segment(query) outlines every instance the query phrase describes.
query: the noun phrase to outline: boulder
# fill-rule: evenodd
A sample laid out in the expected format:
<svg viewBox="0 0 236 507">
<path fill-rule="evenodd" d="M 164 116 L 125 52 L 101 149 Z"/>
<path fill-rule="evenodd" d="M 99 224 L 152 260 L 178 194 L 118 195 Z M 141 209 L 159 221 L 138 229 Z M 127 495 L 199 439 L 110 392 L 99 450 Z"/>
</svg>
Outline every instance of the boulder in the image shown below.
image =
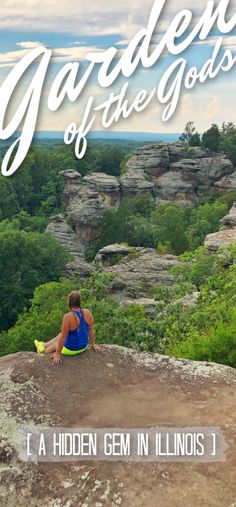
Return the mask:
<svg viewBox="0 0 236 507">
<path fill-rule="evenodd" d="M 108 245 L 99 250 L 95 258 L 95 265 L 99 265 L 102 267 L 106 265 L 110 265 L 112 263 L 117 259 L 121 260 L 123 257 L 127 256 L 133 252 L 135 252 L 134 248 L 126 244 L 121 244 L 117 243 L 117 244 Z"/>
<path fill-rule="evenodd" d="M 224 175 L 231 174 L 233 170 L 233 164 L 227 159 L 223 156 L 219 155 L 214 157 L 208 158 L 204 157 L 195 159 L 181 159 L 180 161 L 170 164 L 170 171 L 181 171 L 183 175 L 191 175 L 196 184 L 196 186 L 201 185 L 206 186 L 204 187 L 210 186 L 218 180 Z"/>
<path fill-rule="evenodd" d="M 225 366 L 177 359 L 150 353 L 143 353 L 117 346 L 104 346 L 102 355 L 88 351 L 77 357 L 65 357 L 61 366 L 52 366 L 51 360 L 33 353 L 25 352 L 0 358 L 0 400 L 1 404 L 0 427 L 1 480 L 0 505 L 6 507 L 109 507 L 142 507 L 146 505 L 168 507 L 174 503 L 175 507 L 228 507 L 233 504 L 236 497 L 235 470 L 236 440 L 235 430 L 236 424 L 235 408 L 236 400 L 236 370 Z M 25 425 L 35 430 L 59 427 L 72 429 L 93 428 L 129 428 L 198 427 L 220 427 L 229 446 L 224 463 L 211 461 L 199 463 L 151 462 L 87 461 L 48 463 L 22 462 L 20 456 L 22 449 L 18 433 Z"/>
<path fill-rule="evenodd" d="M 75 183 L 77 179 L 78 180 L 82 178 L 81 174 L 73 169 L 68 169 L 66 170 L 60 171 L 60 173 L 59 174 L 64 178 L 67 183 L 71 182 L 72 184 L 73 180 Z"/>
<path fill-rule="evenodd" d="M 213 253 L 217 252 L 220 248 L 225 247 L 227 247 L 235 243 L 236 243 L 236 228 L 232 229 L 227 229 L 221 230 L 218 232 L 207 235 L 206 239 L 205 240 L 205 246 L 209 251 L 209 252 Z"/>
<path fill-rule="evenodd" d="M 209 158 L 202 158 L 197 160 L 197 167 L 195 171 L 194 170 L 194 175 L 198 184 L 203 186 L 207 188 L 211 186 L 218 180 L 222 178 L 223 176 L 231 174 L 233 171 L 233 165 L 230 160 L 226 159 L 224 155 L 219 155 Z"/>
<path fill-rule="evenodd" d="M 120 302 L 120 307 L 125 307 L 130 306 L 136 304 L 143 306 L 147 312 L 153 315 L 155 314 L 156 307 L 161 303 L 164 304 L 160 301 L 156 300 L 152 298 L 148 298 L 142 297 L 144 298 L 134 299 L 125 299 Z M 172 303 L 170 303 L 171 305 L 176 304 L 181 304 L 186 307 L 190 307 L 190 308 L 195 306 L 200 296 L 200 292 L 196 291 L 194 293 L 185 295 L 184 297 L 177 300 Z M 161 315 L 164 313 L 162 312 L 159 314 Z M 165 309 L 164 312 L 165 314 Z"/>
<path fill-rule="evenodd" d="M 150 318 L 154 318 L 157 314 L 157 307 L 159 303 L 159 302 L 152 298 L 142 297 L 141 297 L 137 299 L 123 299 L 119 301 L 119 305 L 122 309 L 123 308 L 129 307 L 133 305 L 138 305 L 144 308 L 145 312 Z M 146 331 L 147 335 L 149 331 Z M 113 299 L 116 299 L 114 297 L 113 295 Z M 144 334 L 145 337 L 145 332 Z"/>
<path fill-rule="evenodd" d="M 198 171 L 199 165 L 199 161 L 195 159 L 189 159 L 185 158 L 187 159 L 182 159 L 177 162 L 171 163 L 170 166 L 170 170 L 175 171 L 180 171 L 183 173 L 193 173 L 197 171 Z"/>
<path fill-rule="evenodd" d="M 191 154 L 191 159 L 195 159 L 202 158 L 210 156 L 209 155 L 207 150 L 204 150 L 200 147 L 195 147 L 187 148 L 181 143 L 174 143 L 176 144 L 172 144 L 168 145 L 169 155 L 171 164 L 172 163 L 185 158 Z"/>
<path fill-rule="evenodd" d="M 54 236 L 65 248 L 74 258 L 79 258 L 83 255 L 84 249 L 82 245 L 78 243 L 77 237 L 74 230 L 71 226 L 67 221 L 65 216 L 62 213 L 57 215 L 52 216 L 48 225 L 46 229 L 46 232 Z"/>
<path fill-rule="evenodd" d="M 167 171 L 169 167 L 169 150 L 167 145 L 161 144 L 155 145 L 148 145 L 143 147 L 136 150 L 134 155 L 128 162 L 127 166 L 128 170 L 142 170 L 151 176 L 157 177 Z"/>
<path fill-rule="evenodd" d="M 150 297 L 150 290 L 155 287 L 159 283 L 165 285 L 171 285 L 175 279 L 174 275 L 170 273 L 170 269 L 180 264 L 174 255 L 159 255 L 155 249 L 138 247 L 132 249 L 129 254 L 120 259 L 116 264 L 108 266 L 106 262 L 100 265 L 100 270 L 113 274 L 113 280 L 110 285 L 110 290 L 113 295 L 119 293 L 122 301 L 126 297 L 136 299 Z M 97 257 L 101 259 L 100 251 Z"/>
<path fill-rule="evenodd" d="M 229 212 L 229 214 L 222 218 L 221 222 L 226 228 L 232 228 L 236 227 L 236 203 L 234 203 L 234 204 Z"/>
<path fill-rule="evenodd" d="M 151 176 L 158 177 L 165 172 L 169 170 L 171 164 L 183 159 L 188 155 L 188 151 L 184 145 L 180 143 L 170 145 L 162 143 L 158 144 L 152 145 L 147 145 L 137 149 L 134 153 L 134 156 L 130 158 L 127 164 L 127 170 L 142 170 Z M 207 156 L 208 154 L 200 148 L 197 147 L 190 150 L 192 159 L 203 158 Z"/>
<path fill-rule="evenodd" d="M 234 203 L 228 215 L 224 217 L 221 221 L 223 224 L 223 228 L 218 232 L 207 235 L 205 241 L 205 246 L 211 254 L 217 252 L 220 248 L 227 247 L 236 243 L 236 203 Z"/>
<path fill-rule="evenodd" d="M 70 202 L 75 198 L 81 185 L 82 177 L 80 173 L 71 169 L 67 169 L 69 170 L 60 171 L 60 175 L 64 180 L 65 185 L 64 186 L 63 194 L 61 198 L 62 203 L 65 207 L 69 206 Z"/>
<path fill-rule="evenodd" d="M 116 177 L 109 175 L 105 173 L 95 173 L 95 172 L 88 175 L 83 178 L 83 184 L 87 185 L 91 188 L 95 190 L 100 190 L 104 197 L 110 198 L 110 202 L 114 200 L 116 204 L 116 200 L 119 195 L 119 183 Z"/>
<path fill-rule="evenodd" d="M 156 196 L 157 202 L 169 202 L 171 201 L 177 204 L 183 205 L 187 205 L 196 204 L 197 200 L 195 193 L 197 186 L 193 179 L 191 177 L 187 177 L 180 171 L 170 170 L 155 180 L 155 186 Z"/>
<path fill-rule="evenodd" d="M 130 169 L 120 178 L 121 191 L 121 195 L 126 197 L 133 196 L 139 194 L 148 195 L 152 195 L 154 187 L 154 182 L 147 179 L 143 170 L 135 169 Z"/>
<path fill-rule="evenodd" d="M 169 163 L 172 163 L 177 162 L 177 161 L 186 157 L 186 150 L 185 146 L 181 143 L 174 143 L 176 144 L 172 144 L 168 145 L 169 161 Z"/>
<path fill-rule="evenodd" d="M 179 304 L 179 303 L 186 307 L 194 307 L 197 303 L 200 296 L 200 292 L 196 291 L 191 294 L 188 294 L 181 298 L 175 301 L 174 304 Z"/>
<path fill-rule="evenodd" d="M 226 192 L 235 191 L 236 189 L 236 171 L 233 172 L 233 173 L 227 176 L 225 176 L 221 179 L 219 181 L 215 182 L 214 186 L 219 190 Z"/>
<path fill-rule="evenodd" d="M 143 306 L 146 310 L 151 311 L 155 310 L 156 306 L 158 305 L 158 301 L 152 298 L 146 298 L 142 297 L 144 298 L 134 299 L 124 299 L 124 300 L 120 302 L 120 306 L 123 307 L 131 306 L 134 305 L 138 305 Z"/>
</svg>

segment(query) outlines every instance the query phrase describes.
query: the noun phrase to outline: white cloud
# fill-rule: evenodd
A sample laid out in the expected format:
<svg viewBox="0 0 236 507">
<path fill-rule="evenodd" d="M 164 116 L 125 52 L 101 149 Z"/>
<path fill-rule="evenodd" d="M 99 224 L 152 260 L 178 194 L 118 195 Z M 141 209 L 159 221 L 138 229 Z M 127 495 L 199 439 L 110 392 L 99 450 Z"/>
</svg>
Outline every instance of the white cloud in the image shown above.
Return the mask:
<svg viewBox="0 0 236 507">
<path fill-rule="evenodd" d="M 225 121 L 231 121 L 235 122 L 235 109 L 232 105 L 232 97 L 220 89 L 220 86 L 215 88 L 212 82 L 209 91 L 204 86 L 194 90 L 190 93 L 183 93 L 176 113 L 168 123 L 163 124 L 164 128 L 169 132 L 178 131 L 183 129 L 187 121 L 193 120 L 198 131 L 202 132 L 209 128 L 212 123 L 216 123 L 220 125 Z"/>
<path fill-rule="evenodd" d="M 24 49 L 33 49 L 39 47 L 37 46 L 43 45 L 39 42 L 31 41 L 22 41 L 24 42 L 20 42 L 16 43 L 16 45 Z"/>
<path fill-rule="evenodd" d="M 209 101 L 207 105 L 207 106 L 204 117 L 209 121 L 209 122 L 214 120 L 222 111 L 220 99 L 220 96 L 216 95 L 213 95 L 211 99 Z"/>
<path fill-rule="evenodd" d="M 1 0 L 1 8 L 0 29 L 18 29 L 22 31 L 61 32 L 82 35 L 92 35 L 121 34 L 124 39 L 129 39 L 141 28 L 145 27 L 153 4 L 153 0 L 135 0 L 135 2 L 127 2 L 127 0 L 119 0 L 119 2 L 109 2 L 106 0 L 90 0 L 86 2 L 83 0 L 59 0 L 10 0 Z M 197 5 L 195 0 L 188 0 L 187 5 L 185 0 L 179 0 L 178 3 L 173 0 L 169 0 L 164 7 L 160 22 L 158 22 L 158 31 L 165 29 L 168 25 L 174 13 L 182 9 L 187 7 L 194 10 L 197 15 L 203 10 L 206 5 L 206 0 L 198 0 Z"/>
<path fill-rule="evenodd" d="M 116 45 L 125 46 L 127 46 L 129 43 L 130 42 L 129 39 L 122 39 L 124 40 L 120 40 L 120 41 L 116 43 Z"/>
<path fill-rule="evenodd" d="M 70 44 L 70 46 L 77 45 L 83 46 L 86 45 L 86 41 L 73 41 L 75 42 L 70 42 L 69 46 Z"/>
<path fill-rule="evenodd" d="M 24 36 L 26 40 L 17 42 L 18 50 L 0 53 L 0 67 L 12 67 L 31 49 L 41 44 L 45 37 L 45 32 L 66 33 L 75 36 L 75 42 L 68 47 L 61 47 L 53 49 L 53 60 L 59 62 L 84 60 L 87 53 L 99 51 L 96 46 L 88 47 L 84 46 L 83 35 L 118 35 L 120 39 L 117 46 L 126 46 L 134 34 L 140 29 L 146 27 L 153 1 L 145 0 L 110 2 L 106 0 L 90 0 L 86 2 L 82 0 L 34 0 L 1 0 L 1 6 L 0 29 L 16 30 L 41 33 L 42 41 L 38 42 L 28 40 L 29 35 Z M 211 122 L 220 122 L 225 119 L 234 121 L 235 109 L 232 97 L 234 90 L 234 84 L 218 82 L 206 84 L 201 88 L 183 96 L 180 106 L 174 117 L 167 123 L 161 122 L 161 107 L 154 100 L 146 111 L 140 114 L 135 114 L 129 119 L 121 122 L 115 127 L 119 130 L 130 130 L 163 131 L 170 132 L 181 130 L 188 120 L 194 119 L 199 130 L 207 128 Z M 206 6 L 207 0 L 178 0 L 168 0 L 161 18 L 157 25 L 158 36 L 153 37 L 153 42 L 158 43 L 162 35 L 162 31 L 166 29 L 170 23 L 174 14 L 183 8 L 193 9 L 197 17 L 201 14 Z M 82 113 L 74 103 L 55 114 L 51 114 L 45 110 L 43 115 L 43 128 L 62 128 L 77 115 Z M 225 47 L 236 50 L 236 36 L 226 36 L 223 43 Z M 86 97 L 90 94 L 96 96 L 101 95 L 100 89 L 94 85 L 86 89 Z M 211 36 L 205 41 L 199 41 L 194 44 L 200 45 L 207 44 L 214 47 L 217 36 Z M 141 86 L 148 87 L 149 78 L 144 76 Z M 231 1 L 231 9 L 235 5 L 235 0 Z M 63 35 L 61 45 L 65 45 Z"/>
<path fill-rule="evenodd" d="M 234 51 L 236 50 L 236 35 L 232 35 L 234 36 L 224 36 L 223 38 L 222 45 L 225 47 Z M 209 37 L 205 40 L 199 41 L 197 41 L 192 44 L 197 45 L 204 45 L 215 46 L 216 43 L 220 36 L 220 35 L 216 36 Z"/>
<path fill-rule="evenodd" d="M 79 47 L 75 46 L 77 47 L 61 48 L 57 48 L 53 49 L 53 60 L 56 61 L 60 62 L 73 61 L 77 61 L 84 60 L 86 56 L 89 52 L 99 52 L 104 51 L 94 46 L 88 47 L 89 46 Z"/>
<path fill-rule="evenodd" d="M 12 51 L 9 51 L 5 53 L 0 53 L 0 66 L 3 67 L 13 67 L 17 61 L 21 59 L 23 57 L 28 53 L 28 50 L 24 49 L 20 50 Z"/>
<path fill-rule="evenodd" d="M 95 46 L 87 47 L 75 47 L 63 48 L 59 48 L 53 49 L 53 55 L 52 60 L 58 62 L 77 61 L 84 60 L 88 52 L 97 52 L 102 51 Z M 14 51 L 9 51 L 5 53 L 0 53 L 0 67 L 14 67 L 17 62 L 27 54 L 29 50 L 42 45 L 40 42 L 35 43 L 33 42 L 18 42 L 17 46 L 28 49 L 22 49 Z"/>
</svg>

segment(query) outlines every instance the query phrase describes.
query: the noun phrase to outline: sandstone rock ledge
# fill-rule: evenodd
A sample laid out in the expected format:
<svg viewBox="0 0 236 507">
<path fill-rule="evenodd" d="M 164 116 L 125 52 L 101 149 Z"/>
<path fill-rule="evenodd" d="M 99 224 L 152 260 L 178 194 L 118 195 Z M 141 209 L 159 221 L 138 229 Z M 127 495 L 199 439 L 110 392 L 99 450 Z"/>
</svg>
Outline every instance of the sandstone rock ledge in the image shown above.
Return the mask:
<svg viewBox="0 0 236 507">
<path fill-rule="evenodd" d="M 6 507 L 114 507 L 119 506 L 134 507 L 229 507 L 235 504 L 236 494 L 235 472 L 236 466 L 236 446 L 235 442 L 236 422 L 235 406 L 236 402 L 236 370 L 218 365 L 181 360 L 132 350 L 116 346 L 105 346 L 101 355 L 89 351 L 79 357 L 65 358 L 61 366 L 52 366 L 51 361 L 34 353 L 21 353 L 0 358 L 0 387 L 1 415 L 0 419 L 1 479 L 0 505 Z M 229 445 L 226 462 L 201 464 L 92 462 L 24 464 L 18 458 L 18 430 L 22 425 L 49 426 L 58 426 L 74 428 L 87 427 L 112 427 L 135 428 L 170 426 L 220 426 Z"/>
<path fill-rule="evenodd" d="M 228 215 L 227 215 L 220 221 L 223 225 L 220 231 L 207 235 L 205 239 L 205 246 L 210 253 L 215 253 L 221 248 L 226 248 L 235 244 L 236 244 L 236 203 L 234 203 Z"/>
<path fill-rule="evenodd" d="M 176 278 L 170 270 L 180 264 L 176 256 L 169 254 L 159 254 L 156 249 L 140 247 L 128 247 L 122 244 L 114 244 L 105 247 L 99 251 L 95 259 L 95 264 L 99 270 L 111 273 L 114 279 L 110 285 L 110 292 L 112 295 L 121 294 L 120 300 L 123 301 L 123 297 L 133 298 L 137 299 L 150 297 L 150 290 L 154 288 L 159 284 L 166 285 L 172 285 Z M 112 265 L 114 258 L 117 262 Z"/>
</svg>

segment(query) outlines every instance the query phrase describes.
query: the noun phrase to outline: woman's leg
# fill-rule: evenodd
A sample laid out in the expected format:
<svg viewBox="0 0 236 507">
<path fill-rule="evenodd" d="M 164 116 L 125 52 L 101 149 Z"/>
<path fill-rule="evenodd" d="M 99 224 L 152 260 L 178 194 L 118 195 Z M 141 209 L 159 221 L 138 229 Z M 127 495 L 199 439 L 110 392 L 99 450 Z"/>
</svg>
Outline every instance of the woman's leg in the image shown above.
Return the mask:
<svg viewBox="0 0 236 507">
<path fill-rule="evenodd" d="M 48 354 L 56 352 L 57 344 L 57 342 L 55 342 L 53 343 L 46 348 L 44 352 L 46 354 Z"/>
<path fill-rule="evenodd" d="M 57 341 L 60 336 L 60 334 L 58 335 L 54 338 L 44 344 L 45 348 L 45 349 L 44 353 L 48 354 L 49 353 L 55 352 L 56 351 Z"/>
</svg>

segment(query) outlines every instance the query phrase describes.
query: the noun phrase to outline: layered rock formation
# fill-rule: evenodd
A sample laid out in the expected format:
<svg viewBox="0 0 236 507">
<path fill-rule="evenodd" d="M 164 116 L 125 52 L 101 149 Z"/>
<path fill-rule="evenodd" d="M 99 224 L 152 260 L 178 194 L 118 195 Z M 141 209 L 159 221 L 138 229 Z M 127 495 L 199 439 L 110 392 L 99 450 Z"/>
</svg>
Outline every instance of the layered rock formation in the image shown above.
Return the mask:
<svg viewBox="0 0 236 507">
<path fill-rule="evenodd" d="M 73 170 L 63 171 L 59 174 L 64 178 L 65 186 L 62 199 L 65 209 L 65 216 L 61 215 L 53 218 L 47 229 L 51 233 L 60 241 L 74 257 L 74 261 L 68 265 L 68 273 L 88 276 L 94 269 L 85 262 L 84 255 L 86 245 L 99 237 L 102 219 L 106 210 L 118 207 L 123 197 L 130 197 L 141 194 L 155 198 L 157 204 L 165 202 L 174 202 L 182 206 L 196 204 L 201 194 L 209 190 L 215 190 L 223 192 L 236 189 L 236 173 L 231 162 L 222 154 L 211 156 L 200 148 L 193 148 L 187 149 L 181 144 L 168 145 L 159 144 L 145 146 L 136 150 L 133 157 L 128 161 L 126 173 L 119 179 L 104 173 L 93 173 L 85 177 Z M 211 235 L 206 239 L 206 246 L 216 241 L 215 246 L 209 246 L 209 250 L 215 251 L 219 245 L 231 243 L 236 240 L 236 231 L 228 226 L 215 236 Z M 135 277 L 142 279 L 142 271 L 136 258 L 135 265 L 138 267 L 133 269 L 131 263 L 129 268 L 131 288 Z M 150 252 L 140 260 L 140 266 L 159 262 L 157 254 Z M 127 269 L 123 266 L 117 268 L 117 276 L 123 280 L 120 270 Z M 67 224 L 68 218 L 70 223 L 74 223 L 74 230 Z M 153 268 L 152 273 L 160 273 L 159 268 Z M 151 273 L 146 277 L 146 281 L 152 277 Z M 158 276 L 154 276 L 154 282 L 158 281 Z M 140 288 L 138 297 L 142 297 Z M 163 270 L 166 279 L 165 266 Z"/>
<path fill-rule="evenodd" d="M 125 181 L 132 175 L 138 180 L 147 174 L 152 181 L 152 186 L 149 191 L 155 194 L 157 202 L 161 202 L 172 201 L 178 204 L 183 205 L 196 204 L 202 192 L 220 184 L 222 179 L 227 177 L 233 173 L 233 164 L 222 154 L 218 154 L 211 156 L 200 148 L 191 148 L 187 149 L 181 144 L 173 145 L 148 145 L 141 148 L 137 149 L 133 157 L 128 161 L 127 172 L 124 177 Z M 222 187 L 226 184 L 223 180 Z"/>
<path fill-rule="evenodd" d="M 227 247 L 235 243 L 236 245 L 236 204 L 235 202 L 230 211 L 228 215 L 227 215 L 221 220 L 223 227 L 218 232 L 207 235 L 205 242 L 205 246 L 209 251 L 211 253 L 215 253 L 221 248 Z"/>
<path fill-rule="evenodd" d="M 214 186 L 219 190 L 223 192 L 228 192 L 235 191 L 236 189 L 236 171 L 233 172 L 233 173 L 229 175 L 224 177 L 220 180 L 217 182 L 216 182 Z"/>
<path fill-rule="evenodd" d="M 54 236 L 65 248 L 71 256 L 71 262 L 68 263 L 66 267 L 66 275 L 70 276 L 74 276 L 79 275 L 83 277 L 86 276 L 90 276 L 94 270 L 93 266 L 85 261 L 84 255 L 85 251 L 85 246 L 79 241 L 77 236 L 72 228 L 68 223 L 65 218 L 64 214 L 60 214 L 52 217 L 46 231 Z"/>
<path fill-rule="evenodd" d="M 112 207 L 118 207 L 120 200 L 120 186 L 117 179 L 104 173 L 93 173 L 82 178 L 80 174 L 72 170 L 60 172 L 65 181 L 65 186 L 62 198 L 62 202 L 66 208 L 67 214 L 74 220 L 76 235 L 79 241 L 83 244 L 98 237 L 101 224 L 101 220 L 106 210 Z"/>
<path fill-rule="evenodd" d="M 60 241 L 73 257 L 73 261 L 67 265 L 67 275 L 72 276 L 79 275 L 83 277 L 88 276 L 94 271 L 93 266 L 87 263 L 84 257 L 86 245 L 89 241 L 96 239 L 99 235 L 101 225 L 101 221 L 106 210 L 112 207 L 118 207 L 120 200 L 120 187 L 116 178 L 102 173 L 93 173 L 89 176 L 82 178 L 80 174 L 73 170 L 67 170 L 60 173 L 66 183 L 62 197 L 62 201 L 66 211 L 65 215 L 62 214 L 52 217 L 46 231 L 50 233 L 59 241 Z M 74 229 L 68 224 L 68 220 L 74 225 Z"/>
<path fill-rule="evenodd" d="M 110 245 L 100 250 L 95 259 L 95 266 L 101 271 L 105 270 L 113 275 L 113 279 L 110 285 L 110 292 L 113 296 L 117 295 L 117 300 L 121 296 L 122 301 L 127 297 L 136 299 L 145 298 L 150 298 L 150 290 L 159 284 L 164 285 L 170 285 L 175 281 L 175 276 L 169 272 L 172 268 L 180 264 L 174 255 L 159 255 L 155 249 L 143 248 L 133 248 L 122 245 Z M 113 258 L 118 255 L 115 265 L 113 265 Z"/>
<path fill-rule="evenodd" d="M 68 215 L 74 222 L 76 235 L 80 244 L 84 244 L 98 237 L 100 232 L 101 221 L 107 209 L 118 207 L 122 198 L 126 196 L 130 197 L 139 194 L 155 196 L 157 203 L 169 201 L 182 205 L 197 203 L 199 195 L 204 191 L 211 189 L 227 189 L 235 178 L 232 164 L 222 153 L 211 157 L 208 153 L 199 148 L 191 148 L 187 150 L 182 144 L 168 145 L 158 144 L 160 145 L 148 145 L 136 150 L 133 157 L 128 161 L 126 173 L 119 179 L 104 173 L 94 173 L 82 178 L 80 174 L 73 170 L 63 171 L 59 174 L 64 178 L 65 184 L 62 200 Z"/>
<path fill-rule="evenodd" d="M 0 494 L 0 506 L 5 507 L 142 507 L 146 505 L 153 507 L 196 507 L 228 507 L 233 505 L 236 498 L 235 467 L 236 443 L 235 435 L 236 371 L 225 366 L 181 360 L 155 354 L 143 353 L 115 346 L 105 346 L 101 355 L 89 351 L 77 357 L 64 357 L 62 366 L 52 366 L 51 360 L 33 353 L 21 353 L 0 358 L 0 401 L 1 405 L 0 424 L 1 485 Z M 131 461 L 123 462 L 94 461 L 47 463 L 25 463 L 20 460 L 21 449 L 19 431 L 26 426 L 35 429 L 62 427 L 75 429 L 88 428 L 161 428 L 165 426 L 174 427 L 220 427 L 228 445 L 225 462 L 192 463 L 156 462 L 135 463 Z"/>
</svg>

